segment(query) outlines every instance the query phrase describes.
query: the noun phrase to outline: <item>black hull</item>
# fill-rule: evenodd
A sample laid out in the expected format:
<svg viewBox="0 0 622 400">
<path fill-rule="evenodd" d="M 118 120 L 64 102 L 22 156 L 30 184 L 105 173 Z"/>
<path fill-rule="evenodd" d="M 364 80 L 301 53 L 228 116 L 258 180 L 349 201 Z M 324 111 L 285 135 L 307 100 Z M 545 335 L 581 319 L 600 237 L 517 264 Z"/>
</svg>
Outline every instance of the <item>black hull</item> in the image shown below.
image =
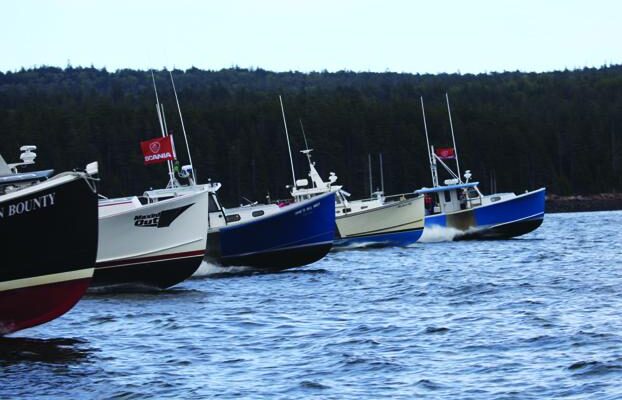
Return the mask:
<svg viewBox="0 0 622 400">
<path fill-rule="evenodd" d="M 98 216 L 97 195 L 83 177 L 72 175 L 50 180 L 0 197 L 0 252 L 2 259 L 0 267 L 0 331 L 1 335 L 38 325 L 53 320 L 70 310 L 84 294 L 92 277 L 97 252 L 98 230 Z"/>
<path fill-rule="evenodd" d="M 178 284 L 191 277 L 199 267 L 203 259 L 203 255 L 178 259 L 160 260 L 144 262 L 130 265 L 114 266 L 104 266 L 100 265 L 96 266 L 95 273 L 90 287 L 99 290 L 108 288 L 115 289 L 165 289 Z"/>
<path fill-rule="evenodd" d="M 271 272 L 304 266 L 315 262 L 323 258 L 332 249 L 332 243 L 309 246 L 303 246 L 295 248 L 236 256 L 228 257 L 223 257 L 216 253 L 208 251 L 205 258 L 208 262 L 223 266 L 242 266 Z M 218 232 L 208 235 L 208 249 L 217 247 L 218 242 Z"/>
<path fill-rule="evenodd" d="M 478 232 L 468 233 L 458 236 L 453 240 L 499 240 L 508 239 L 526 234 L 535 230 L 543 223 L 543 218 L 537 218 L 539 219 L 534 219 L 509 223 L 491 228 L 484 229 Z"/>
<path fill-rule="evenodd" d="M 83 178 L 78 178 L 71 181 L 50 186 L 54 179 L 35 186 L 42 188 L 30 194 L 28 189 L 21 190 L 26 194 L 12 200 L 0 200 L 0 248 L 3 260 L 0 264 L 0 282 L 74 271 L 93 267 L 96 261 L 98 237 L 98 202 L 97 195 Z"/>
</svg>

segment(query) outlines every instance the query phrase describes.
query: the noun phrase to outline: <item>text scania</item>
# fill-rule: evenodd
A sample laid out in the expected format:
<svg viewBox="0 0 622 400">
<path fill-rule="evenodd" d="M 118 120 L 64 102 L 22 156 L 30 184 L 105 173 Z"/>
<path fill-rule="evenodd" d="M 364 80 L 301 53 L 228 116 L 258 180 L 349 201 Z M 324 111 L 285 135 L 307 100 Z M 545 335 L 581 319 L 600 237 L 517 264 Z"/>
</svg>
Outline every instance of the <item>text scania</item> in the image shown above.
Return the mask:
<svg viewBox="0 0 622 400">
<path fill-rule="evenodd" d="M 52 206 L 55 204 L 55 199 L 56 193 L 50 193 L 38 197 L 21 201 L 17 203 L 11 204 L 6 205 L 0 208 L 0 218 L 10 217 L 27 213 L 40 209 Z"/>
<path fill-rule="evenodd" d="M 155 154 L 151 155 L 147 155 L 143 158 L 145 158 L 145 162 L 163 159 L 171 159 L 173 158 L 170 152 L 165 152 L 163 153 Z"/>
</svg>

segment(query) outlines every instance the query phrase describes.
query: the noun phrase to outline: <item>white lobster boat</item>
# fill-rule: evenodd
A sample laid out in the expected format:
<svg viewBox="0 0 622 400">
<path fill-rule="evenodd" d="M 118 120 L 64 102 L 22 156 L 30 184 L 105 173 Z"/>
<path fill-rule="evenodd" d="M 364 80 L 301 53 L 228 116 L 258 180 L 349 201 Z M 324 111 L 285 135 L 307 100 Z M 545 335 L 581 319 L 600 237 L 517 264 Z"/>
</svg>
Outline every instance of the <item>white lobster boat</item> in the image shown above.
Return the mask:
<svg viewBox="0 0 622 400">
<path fill-rule="evenodd" d="M 211 185 L 196 185 L 192 186 L 147 191 L 140 197 L 136 196 L 113 199 L 99 200 L 99 246 L 95 273 L 92 286 L 143 286 L 163 289 L 177 284 L 190 277 L 198 269 L 205 254 L 208 226 L 208 213 L 209 195 L 219 188 Z"/>
<path fill-rule="evenodd" d="M 288 147 L 293 183 L 290 192 L 296 202 L 306 201 L 316 196 L 331 192 L 335 194 L 335 213 L 336 227 L 333 247 L 368 246 L 404 246 L 414 243 L 420 238 L 423 231 L 425 213 L 423 196 L 412 193 L 385 197 L 383 192 L 377 192 L 373 194 L 372 198 L 352 201 L 348 200 L 349 194 L 339 185 L 334 185 L 338 177 L 331 171 L 328 182 L 324 182 L 311 159 L 312 149 L 309 149 L 305 138 L 306 149 L 301 151 L 307 158 L 309 167 L 308 175 L 311 181 L 310 187 L 307 179 L 296 179 L 291 150 L 285 112 L 281 95 L 279 97 L 284 127 Z M 301 128 L 304 137 L 304 130 L 301 123 Z"/>
<path fill-rule="evenodd" d="M 337 228 L 334 246 L 342 247 L 355 245 L 390 246 L 402 246 L 411 244 L 417 241 L 423 232 L 425 211 L 423 196 L 412 194 L 404 194 L 385 197 L 382 192 L 375 192 L 372 198 L 359 200 L 349 200 L 350 194 L 339 185 L 335 185 L 338 176 L 331 172 L 327 183 L 323 180 L 315 168 L 315 163 L 311 161 L 311 149 L 300 151 L 308 157 L 309 168 L 310 188 L 307 179 L 301 179 L 296 181 L 291 193 L 296 201 L 301 201 L 323 193 L 334 192 L 336 196 L 336 222 Z"/>
</svg>

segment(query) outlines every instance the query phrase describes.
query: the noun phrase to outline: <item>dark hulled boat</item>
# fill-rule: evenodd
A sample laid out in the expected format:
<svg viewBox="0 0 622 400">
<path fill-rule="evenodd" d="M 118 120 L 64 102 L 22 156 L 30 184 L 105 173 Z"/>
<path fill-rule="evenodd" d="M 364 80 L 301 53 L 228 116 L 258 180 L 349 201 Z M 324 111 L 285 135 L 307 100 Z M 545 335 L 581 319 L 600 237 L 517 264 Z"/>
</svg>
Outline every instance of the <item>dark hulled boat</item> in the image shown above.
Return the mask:
<svg viewBox="0 0 622 400">
<path fill-rule="evenodd" d="M 240 215 L 239 211 L 231 210 L 210 212 L 211 225 L 209 230 L 206 257 L 211 262 L 224 266 L 244 266 L 262 270 L 275 271 L 307 265 L 323 258 L 331 250 L 335 232 L 335 200 L 334 193 L 326 193 L 311 199 L 274 209 L 269 206 L 255 206 L 247 208 L 251 217 L 237 219 L 232 217 Z M 217 226 L 218 221 L 228 221 L 225 225 Z M 216 205 L 215 199 L 210 203 Z"/>
<path fill-rule="evenodd" d="M 35 146 L 23 146 L 22 163 L 7 165 L 0 156 L 0 252 L 2 259 L 0 266 L 0 335 L 38 325 L 57 318 L 72 308 L 84 294 L 92 278 L 97 250 L 98 223 L 96 190 L 89 177 L 97 172 L 96 163 L 89 165 L 88 172 L 66 172 L 56 175 L 50 170 L 19 174 L 16 167 L 27 164 L 33 164 Z"/>
</svg>

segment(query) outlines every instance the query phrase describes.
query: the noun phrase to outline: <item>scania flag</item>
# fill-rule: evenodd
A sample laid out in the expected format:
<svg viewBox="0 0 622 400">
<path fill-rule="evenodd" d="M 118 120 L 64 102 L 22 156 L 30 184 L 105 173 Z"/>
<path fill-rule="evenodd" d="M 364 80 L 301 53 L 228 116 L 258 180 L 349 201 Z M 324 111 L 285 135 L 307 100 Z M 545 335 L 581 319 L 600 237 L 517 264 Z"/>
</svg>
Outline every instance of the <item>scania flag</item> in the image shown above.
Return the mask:
<svg viewBox="0 0 622 400">
<path fill-rule="evenodd" d="M 439 158 L 443 160 L 450 159 L 454 159 L 455 157 L 455 153 L 454 148 L 450 147 L 445 147 L 447 148 L 437 148 L 436 147 L 435 152 L 438 157 Z"/>
<path fill-rule="evenodd" d="M 146 165 L 164 162 L 170 160 L 174 160 L 175 156 L 172 136 L 171 135 L 140 142 L 144 158 L 144 164 Z"/>
</svg>

